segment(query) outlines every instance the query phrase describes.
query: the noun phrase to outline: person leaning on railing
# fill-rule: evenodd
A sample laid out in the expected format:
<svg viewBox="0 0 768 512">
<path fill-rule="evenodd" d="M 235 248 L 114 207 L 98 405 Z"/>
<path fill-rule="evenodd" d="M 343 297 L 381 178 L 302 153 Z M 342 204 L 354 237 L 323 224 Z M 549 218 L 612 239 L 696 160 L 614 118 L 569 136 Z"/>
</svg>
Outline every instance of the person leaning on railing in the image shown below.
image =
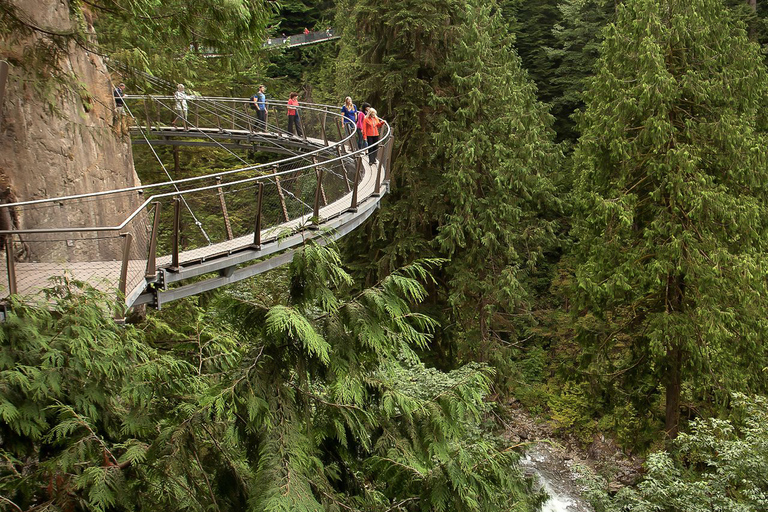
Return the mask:
<svg viewBox="0 0 768 512">
<path fill-rule="evenodd" d="M 299 104 L 297 98 L 299 94 L 292 92 L 287 103 L 288 107 L 287 111 L 288 119 L 288 126 L 287 131 L 293 135 L 294 134 L 293 127 L 295 126 L 297 136 L 302 137 L 302 130 L 300 124 L 300 120 L 297 108 Z"/>
<path fill-rule="evenodd" d="M 377 157 L 378 147 L 377 143 L 379 139 L 379 133 L 378 128 L 384 124 L 384 121 L 378 118 L 376 110 L 373 108 L 369 108 L 363 124 L 363 135 L 369 147 L 369 164 L 374 165 L 377 161 Z"/>
</svg>

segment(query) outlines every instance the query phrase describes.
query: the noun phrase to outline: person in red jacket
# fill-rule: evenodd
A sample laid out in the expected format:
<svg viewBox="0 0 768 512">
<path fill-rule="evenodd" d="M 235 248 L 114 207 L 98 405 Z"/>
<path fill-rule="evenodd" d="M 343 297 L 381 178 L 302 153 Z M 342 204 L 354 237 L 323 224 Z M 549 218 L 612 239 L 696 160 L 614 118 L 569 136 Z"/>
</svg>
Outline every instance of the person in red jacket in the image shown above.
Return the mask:
<svg viewBox="0 0 768 512">
<path fill-rule="evenodd" d="M 287 103 L 288 107 L 287 111 L 288 119 L 288 127 L 287 129 L 289 133 L 294 134 L 293 127 L 295 126 L 297 136 L 302 137 L 302 132 L 299 119 L 299 115 L 296 107 L 299 105 L 297 97 L 298 97 L 298 93 L 292 92 Z"/>
<path fill-rule="evenodd" d="M 384 124 L 384 121 L 378 118 L 376 110 L 370 107 L 363 123 L 363 135 L 364 139 L 367 143 L 369 150 L 369 162 L 372 166 L 376 163 L 377 157 L 378 147 L 377 143 L 379 139 L 379 132 L 378 128 Z"/>
</svg>

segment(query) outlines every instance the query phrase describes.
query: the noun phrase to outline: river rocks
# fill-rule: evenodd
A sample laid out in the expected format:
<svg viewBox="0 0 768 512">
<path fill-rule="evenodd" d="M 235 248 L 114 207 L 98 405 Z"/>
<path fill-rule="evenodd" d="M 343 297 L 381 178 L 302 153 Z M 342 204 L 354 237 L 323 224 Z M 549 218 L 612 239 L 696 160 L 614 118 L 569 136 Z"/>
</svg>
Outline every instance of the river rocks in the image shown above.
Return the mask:
<svg viewBox="0 0 768 512">
<path fill-rule="evenodd" d="M 511 443 L 525 445 L 525 454 L 521 463 L 531 474 L 535 474 L 542 482 L 544 488 L 554 499 L 544 511 L 583 512 L 593 510 L 581 497 L 581 493 L 584 489 L 582 482 L 586 474 L 599 475 L 606 481 L 608 490 L 614 493 L 624 486 L 636 484 L 642 472 L 642 459 L 626 455 L 614 441 L 600 434 L 596 435 L 590 446 L 585 449 L 573 438 L 566 437 L 556 437 L 550 425 L 546 421 L 537 420 L 520 407 L 510 406 L 507 410 L 509 421 L 506 432 L 507 437 Z"/>
</svg>

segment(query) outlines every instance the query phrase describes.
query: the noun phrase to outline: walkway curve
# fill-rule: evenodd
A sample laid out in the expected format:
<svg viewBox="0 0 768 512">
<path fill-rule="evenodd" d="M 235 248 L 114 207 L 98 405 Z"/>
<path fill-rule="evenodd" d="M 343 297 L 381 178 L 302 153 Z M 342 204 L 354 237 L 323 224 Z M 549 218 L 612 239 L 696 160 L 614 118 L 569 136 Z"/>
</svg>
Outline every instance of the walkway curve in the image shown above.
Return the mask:
<svg viewBox="0 0 768 512">
<path fill-rule="evenodd" d="M 347 234 L 371 215 L 388 189 L 393 135 L 388 123 L 383 126 L 378 148 L 379 162 L 370 165 L 366 151 L 356 146 L 357 133 L 343 129 L 343 118 L 338 106 L 306 104 L 299 107 L 304 129 L 302 137 L 292 136 L 279 126 L 287 105 L 283 102 L 271 102 L 267 126 L 258 126 L 247 100 L 235 98 L 190 97 L 187 124 L 172 127 L 174 98 L 165 96 L 126 96 L 126 107 L 132 118 L 132 141 L 152 148 L 163 145 L 217 147 L 242 160 L 233 149 L 245 149 L 290 156 L 197 177 L 173 180 L 108 191 L 0 205 L 0 215 L 7 211 L 19 220 L 19 229 L 0 231 L 9 248 L 0 275 L 0 299 L 15 293 L 28 297 L 51 285 L 51 278 L 78 279 L 107 292 L 115 291 L 127 305 L 149 304 L 158 308 L 166 302 L 235 282 L 284 264 L 311 238 L 323 243 Z M 100 210 L 126 211 L 113 225 L 94 225 L 90 218 L 96 202 Z"/>
</svg>

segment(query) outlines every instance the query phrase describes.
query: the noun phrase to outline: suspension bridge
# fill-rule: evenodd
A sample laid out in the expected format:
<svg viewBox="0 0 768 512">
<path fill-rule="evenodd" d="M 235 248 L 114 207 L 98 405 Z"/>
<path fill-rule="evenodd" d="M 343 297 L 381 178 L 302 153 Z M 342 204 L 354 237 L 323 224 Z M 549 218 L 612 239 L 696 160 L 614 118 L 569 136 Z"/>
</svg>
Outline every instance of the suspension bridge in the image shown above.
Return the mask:
<svg viewBox="0 0 768 512">
<path fill-rule="evenodd" d="M 375 144 L 378 160 L 369 161 L 369 149 L 358 147 L 356 131 L 345 129 L 339 106 L 300 104 L 301 136 L 287 132 L 286 102 L 268 101 L 267 124 L 259 124 L 247 99 L 188 96 L 188 118 L 181 126 L 173 126 L 175 100 L 172 96 L 124 96 L 134 147 L 145 146 L 156 156 L 161 146 L 200 146 L 220 149 L 239 162 L 232 170 L 175 180 L 157 157 L 168 180 L 128 188 L 0 205 L 0 213 L 20 220 L 17 228 L 0 231 L 6 259 L 0 270 L 0 300 L 12 295 L 35 296 L 59 279 L 78 280 L 119 297 L 128 307 L 144 304 L 160 309 L 164 303 L 230 284 L 290 262 L 295 251 L 312 239 L 321 244 L 339 238 L 362 224 L 376 209 L 389 186 L 393 133 L 388 124 L 382 126 L 380 140 Z M 91 213 L 98 208 L 117 211 L 123 220 L 115 225 L 94 225 Z M 246 150 L 269 156 L 264 163 L 250 164 L 245 159 Z"/>
</svg>

